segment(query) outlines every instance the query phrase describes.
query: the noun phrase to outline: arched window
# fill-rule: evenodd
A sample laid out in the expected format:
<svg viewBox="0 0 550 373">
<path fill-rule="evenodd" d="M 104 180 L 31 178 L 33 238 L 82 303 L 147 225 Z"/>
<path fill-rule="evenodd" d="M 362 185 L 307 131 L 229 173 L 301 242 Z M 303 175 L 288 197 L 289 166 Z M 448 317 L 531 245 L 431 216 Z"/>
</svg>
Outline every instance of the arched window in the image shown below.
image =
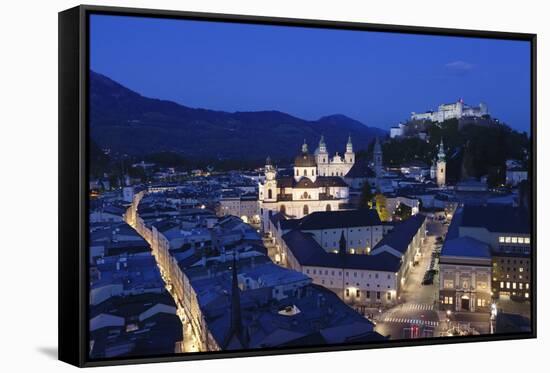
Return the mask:
<svg viewBox="0 0 550 373">
<path fill-rule="evenodd" d="M 304 176 L 307 176 L 307 169 L 304 169 Z"/>
<path fill-rule="evenodd" d="M 326 206 L 326 211 L 331 211 L 331 206 L 332 205 L 328 204 Z"/>
<path fill-rule="evenodd" d="M 282 214 L 286 214 L 286 209 L 285 205 L 281 205 L 280 208 L 280 213 Z"/>
<path fill-rule="evenodd" d="M 270 189 L 268 189 L 268 199 L 272 199 L 272 190 Z"/>
<path fill-rule="evenodd" d="M 296 176 L 299 176 L 299 169 L 296 169 Z"/>
<path fill-rule="evenodd" d="M 303 214 L 304 216 L 309 214 L 309 210 L 308 205 L 304 205 L 303 210 Z"/>
</svg>

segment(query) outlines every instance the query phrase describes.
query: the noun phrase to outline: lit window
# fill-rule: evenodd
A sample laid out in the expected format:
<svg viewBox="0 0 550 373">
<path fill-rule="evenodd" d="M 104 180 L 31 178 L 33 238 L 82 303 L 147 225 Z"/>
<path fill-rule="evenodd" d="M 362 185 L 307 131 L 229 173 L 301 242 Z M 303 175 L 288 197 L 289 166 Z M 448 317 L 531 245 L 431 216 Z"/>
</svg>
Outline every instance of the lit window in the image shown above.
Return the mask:
<svg viewBox="0 0 550 373">
<path fill-rule="evenodd" d="M 523 289 L 523 283 L 519 283 L 519 288 L 520 290 Z"/>
<path fill-rule="evenodd" d="M 506 243 L 510 243 L 511 241 L 511 237 L 505 237 L 505 241 Z"/>
<path fill-rule="evenodd" d="M 515 289 L 516 289 L 516 282 L 512 283 L 512 288 Z"/>
<path fill-rule="evenodd" d="M 505 238 L 501 236 L 500 238 L 499 236 L 499 241 L 500 243 L 504 243 L 505 242 Z"/>
<path fill-rule="evenodd" d="M 512 242 L 513 243 L 517 243 L 518 241 L 517 237 L 512 237 L 511 243 Z"/>
<path fill-rule="evenodd" d="M 530 244 L 530 238 L 525 238 L 524 240 L 525 244 Z"/>
<path fill-rule="evenodd" d="M 520 267 L 519 270 L 519 272 L 523 272 L 524 268 L 522 267 Z"/>
<path fill-rule="evenodd" d="M 504 282 L 500 282 L 500 288 L 503 289 L 504 287 Z"/>
<path fill-rule="evenodd" d="M 510 289 L 510 282 L 507 282 L 506 284 L 506 288 L 509 289 Z"/>
<path fill-rule="evenodd" d="M 526 283 L 525 286 L 526 289 L 529 289 L 529 283 Z"/>
<path fill-rule="evenodd" d="M 529 298 L 529 293 L 525 293 L 525 298 Z"/>
<path fill-rule="evenodd" d="M 523 244 L 524 242 L 524 238 L 522 237 L 518 237 L 518 243 Z"/>
</svg>

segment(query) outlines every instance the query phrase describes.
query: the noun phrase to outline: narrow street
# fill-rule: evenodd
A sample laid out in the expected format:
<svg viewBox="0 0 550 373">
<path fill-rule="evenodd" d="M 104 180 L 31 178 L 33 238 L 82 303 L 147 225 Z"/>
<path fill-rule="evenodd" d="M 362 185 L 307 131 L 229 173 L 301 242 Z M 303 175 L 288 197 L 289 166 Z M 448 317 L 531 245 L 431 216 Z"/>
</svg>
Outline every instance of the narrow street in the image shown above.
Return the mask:
<svg viewBox="0 0 550 373">
<path fill-rule="evenodd" d="M 421 256 L 417 265 L 413 266 L 410 270 L 400 296 L 400 304 L 379 314 L 375 318 L 377 324 L 375 330 L 383 335 L 389 335 L 391 339 L 416 338 L 439 336 L 441 323 L 437 305 L 439 284 L 437 274 L 431 285 L 422 285 L 425 273 L 430 267 L 433 252 L 436 246 L 436 237 L 446 234 L 446 226 L 438 222 L 428 221 L 427 226 L 427 236 L 421 247 Z M 438 269 L 437 259 L 434 269 Z"/>
</svg>

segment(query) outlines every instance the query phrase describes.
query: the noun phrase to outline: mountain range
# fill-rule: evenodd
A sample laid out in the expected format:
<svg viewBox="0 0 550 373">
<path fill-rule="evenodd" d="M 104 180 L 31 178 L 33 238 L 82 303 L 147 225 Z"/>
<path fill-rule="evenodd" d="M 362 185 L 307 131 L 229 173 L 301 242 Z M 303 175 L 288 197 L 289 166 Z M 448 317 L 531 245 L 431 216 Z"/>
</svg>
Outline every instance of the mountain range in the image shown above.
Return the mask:
<svg viewBox="0 0 550 373">
<path fill-rule="evenodd" d="M 316 148 L 322 134 L 325 139 L 329 152 L 344 152 L 348 135 L 351 135 L 355 151 L 365 149 L 374 138 L 387 136 L 387 132 L 379 128 L 369 127 L 358 121 L 340 114 L 323 117 L 314 121 L 304 120 L 279 111 L 229 112 L 192 108 L 170 101 L 144 97 L 101 74 L 90 71 L 90 133 L 93 142 L 102 148 L 110 148 L 112 154 L 126 154 L 139 156 L 159 152 L 174 152 L 189 158 L 259 160 L 269 155 L 274 159 L 289 159 L 299 152 L 304 139 L 308 142 L 310 151 Z"/>
</svg>

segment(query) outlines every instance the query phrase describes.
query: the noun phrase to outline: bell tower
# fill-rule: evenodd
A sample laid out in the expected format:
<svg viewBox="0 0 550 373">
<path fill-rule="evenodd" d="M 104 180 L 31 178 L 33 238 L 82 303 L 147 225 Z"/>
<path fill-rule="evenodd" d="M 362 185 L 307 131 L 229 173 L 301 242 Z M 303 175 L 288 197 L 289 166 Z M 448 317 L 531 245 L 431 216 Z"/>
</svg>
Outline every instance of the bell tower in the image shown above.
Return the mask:
<svg viewBox="0 0 550 373">
<path fill-rule="evenodd" d="M 441 139 L 437 156 L 436 169 L 436 182 L 439 187 L 444 187 L 446 182 L 446 164 L 444 147 L 443 143 L 443 139 Z"/>
<path fill-rule="evenodd" d="M 344 157 L 345 162 L 348 163 L 353 164 L 354 162 L 355 155 L 354 154 L 353 147 L 352 143 L 351 136 L 349 136 L 348 139 L 346 146 L 346 151 Z"/>
<path fill-rule="evenodd" d="M 271 158 L 267 157 L 266 161 L 265 170 L 265 183 L 263 187 L 263 201 L 268 202 L 275 202 L 277 199 L 277 187 L 276 174 L 276 170 L 272 164 Z"/>
</svg>

